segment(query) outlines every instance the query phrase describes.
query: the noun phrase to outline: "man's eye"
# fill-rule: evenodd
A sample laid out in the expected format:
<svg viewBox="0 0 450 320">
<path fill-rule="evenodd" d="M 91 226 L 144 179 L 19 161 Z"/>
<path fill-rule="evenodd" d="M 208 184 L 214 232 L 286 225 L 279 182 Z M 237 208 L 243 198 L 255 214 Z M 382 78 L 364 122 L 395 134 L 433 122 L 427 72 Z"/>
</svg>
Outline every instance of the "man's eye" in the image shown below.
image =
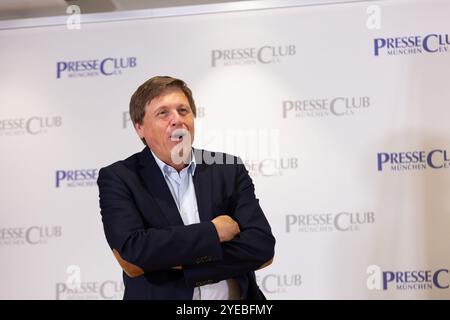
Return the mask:
<svg viewBox="0 0 450 320">
<path fill-rule="evenodd" d="M 164 110 L 160 111 L 159 110 L 158 115 L 164 115 L 168 112 Z"/>
</svg>

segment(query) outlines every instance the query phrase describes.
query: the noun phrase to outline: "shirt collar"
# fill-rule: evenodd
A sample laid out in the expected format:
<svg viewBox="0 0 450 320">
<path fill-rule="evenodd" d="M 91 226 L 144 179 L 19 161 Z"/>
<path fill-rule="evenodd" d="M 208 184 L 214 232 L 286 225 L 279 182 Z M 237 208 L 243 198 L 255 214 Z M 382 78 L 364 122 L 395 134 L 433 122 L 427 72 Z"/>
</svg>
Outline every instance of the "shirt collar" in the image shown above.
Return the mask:
<svg viewBox="0 0 450 320">
<path fill-rule="evenodd" d="M 164 175 L 168 173 L 169 171 L 174 170 L 176 173 L 176 169 L 168 165 L 156 156 L 156 154 L 150 149 L 151 152 L 158 166 L 163 174 Z M 192 150 L 190 155 L 191 159 L 188 166 L 188 172 L 193 176 L 194 176 L 196 165 L 197 165 L 193 151 Z"/>
</svg>

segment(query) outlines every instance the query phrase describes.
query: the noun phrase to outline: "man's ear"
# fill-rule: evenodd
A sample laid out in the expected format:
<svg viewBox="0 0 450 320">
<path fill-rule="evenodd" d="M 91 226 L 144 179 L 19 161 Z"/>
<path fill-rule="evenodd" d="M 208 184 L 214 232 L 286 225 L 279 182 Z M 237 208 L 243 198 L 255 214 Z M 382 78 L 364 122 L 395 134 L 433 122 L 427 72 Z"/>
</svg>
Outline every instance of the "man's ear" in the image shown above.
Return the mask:
<svg viewBox="0 0 450 320">
<path fill-rule="evenodd" d="M 141 139 L 145 138 L 144 137 L 144 128 L 143 123 L 135 123 L 134 126 L 136 132 Z"/>
</svg>

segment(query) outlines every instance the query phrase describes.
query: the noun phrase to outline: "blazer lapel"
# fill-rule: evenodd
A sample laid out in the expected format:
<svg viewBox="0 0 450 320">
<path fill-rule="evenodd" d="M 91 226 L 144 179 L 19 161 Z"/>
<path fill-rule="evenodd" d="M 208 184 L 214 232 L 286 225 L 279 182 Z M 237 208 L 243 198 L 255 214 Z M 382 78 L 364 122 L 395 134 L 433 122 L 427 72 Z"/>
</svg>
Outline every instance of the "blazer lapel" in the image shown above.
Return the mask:
<svg viewBox="0 0 450 320">
<path fill-rule="evenodd" d="M 202 150 L 194 149 L 194 155 L 197 163 L 193 179 L 197 202 L 197 205 L 199 213 L 200 221 L 210 221 L 214 218 L 212 212 L 212 184 L 210 171 L 208 165 L 203 162 L 202 157 Z"/>
<path fill-rule="evenodd" d="M 140 174 L 143 179 L 144 183 L 148 190 L 152 195 L 162 212 L 167 219 L 170 225 L 184 225 L 177 207 L 171 193 L 163 176 L 149 148 L 147 146 L 140 154 L 139 162 L 141 167 L 140 170 Z"/>
</svg>

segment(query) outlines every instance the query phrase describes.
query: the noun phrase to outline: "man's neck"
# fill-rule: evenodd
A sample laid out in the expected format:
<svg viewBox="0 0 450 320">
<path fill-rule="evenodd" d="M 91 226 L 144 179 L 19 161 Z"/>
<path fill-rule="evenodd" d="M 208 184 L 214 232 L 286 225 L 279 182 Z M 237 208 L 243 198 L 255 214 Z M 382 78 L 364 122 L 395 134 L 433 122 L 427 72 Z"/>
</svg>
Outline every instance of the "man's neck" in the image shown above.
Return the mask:
<svg viewBox="0 0 450 320">
<path fill-rule="evenodd" d="M 158 155 L 151 149 L 150 149 L 154 157 L 158 158 L 162 162 L 176 170 L 178 173 L 186 167 L 187 167 L 192 160 L 193 155 L 192 148 L 190 153 L 185 157 L 178 157 L 181 161 L 181 163 L 174 163 L 170 157 L 167 159 Z"/>
</svg>

